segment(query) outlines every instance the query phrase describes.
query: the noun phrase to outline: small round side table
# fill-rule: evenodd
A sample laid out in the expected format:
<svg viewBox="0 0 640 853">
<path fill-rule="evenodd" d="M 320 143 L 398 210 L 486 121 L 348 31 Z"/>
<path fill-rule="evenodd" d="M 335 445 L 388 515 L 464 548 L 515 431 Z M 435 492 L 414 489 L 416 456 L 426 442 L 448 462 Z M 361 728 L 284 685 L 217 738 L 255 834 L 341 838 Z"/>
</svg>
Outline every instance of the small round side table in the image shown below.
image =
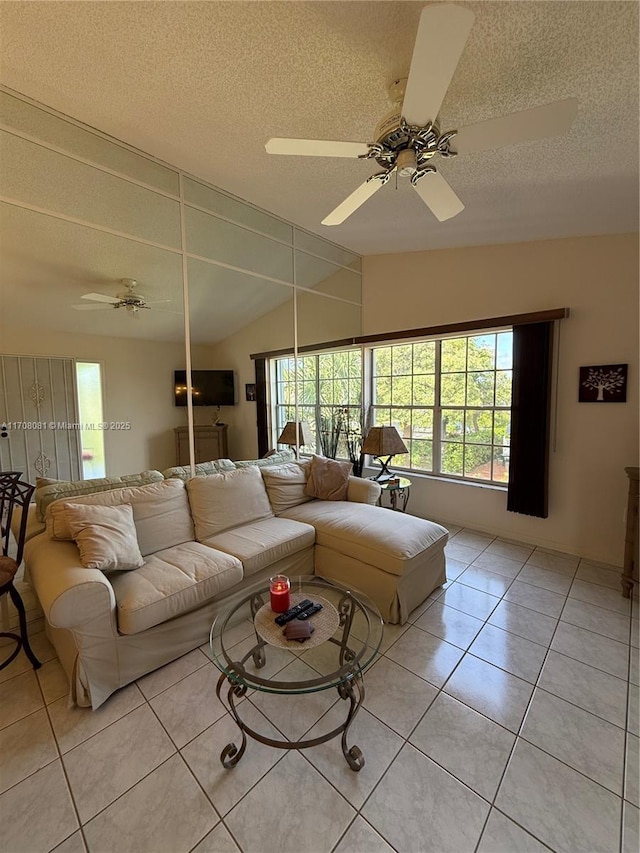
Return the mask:
<svg viewBox="0 0 640 853">
<path fill-rule="evenodd" d="M 406 477 L 393 477 L 391 480 L 379 482 L 382 490 L 379 503 L 382 507 L 382 495 L 386 492 L 389 496 L 391 509 L 395 511 L 405 512 L 409 500 L 410 494 L 411 480 Z M 375 476 L 369 479 L 375 480 Z"/>
</svg>

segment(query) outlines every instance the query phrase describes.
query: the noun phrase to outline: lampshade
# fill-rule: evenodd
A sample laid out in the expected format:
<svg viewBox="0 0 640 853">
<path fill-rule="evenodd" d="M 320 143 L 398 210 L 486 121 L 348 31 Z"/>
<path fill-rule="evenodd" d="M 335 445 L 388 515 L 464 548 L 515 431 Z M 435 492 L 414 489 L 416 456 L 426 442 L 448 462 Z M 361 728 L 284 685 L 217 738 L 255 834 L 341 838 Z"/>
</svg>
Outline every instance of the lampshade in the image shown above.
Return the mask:
<svg viewBox="0 0 640 853">
<path fill-rule="evenodd" d="M 372 427 L 368 432 L 362 447 L 362 453 L 369 454 L 376 457 L 387 456 L 391 456 L 408 452 L 407 448 L 398 432 L 396 428 L 392 426 L 384 426 L 380 427 Z"/>
<path fill-rule="evenodd" d="M 297 445 L 301 446 L 311 444 L 313 439 L 308 422 L 287 422 L 278 439 L 278 443 L 293 446 Z"/>
</svg>

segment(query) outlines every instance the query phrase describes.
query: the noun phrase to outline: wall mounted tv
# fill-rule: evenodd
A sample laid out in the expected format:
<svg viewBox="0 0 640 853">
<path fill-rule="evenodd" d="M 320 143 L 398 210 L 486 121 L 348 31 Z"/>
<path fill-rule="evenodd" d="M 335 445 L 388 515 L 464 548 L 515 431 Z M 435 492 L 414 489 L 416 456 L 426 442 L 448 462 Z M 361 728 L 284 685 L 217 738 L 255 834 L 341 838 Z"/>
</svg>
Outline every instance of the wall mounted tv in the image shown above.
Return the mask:
<svg viewBox="0 0 640 853">
<path fill-rule="evenodd" d="M 193 392 L 192 401 L 193 406 L 226 406 L 235 405 L 234 370 L 191 370 Z M 187 393 L 186 370 L 179 370 L 174 372 L 175 388 L 175 406 L 187 406 Z"/>
</svg>

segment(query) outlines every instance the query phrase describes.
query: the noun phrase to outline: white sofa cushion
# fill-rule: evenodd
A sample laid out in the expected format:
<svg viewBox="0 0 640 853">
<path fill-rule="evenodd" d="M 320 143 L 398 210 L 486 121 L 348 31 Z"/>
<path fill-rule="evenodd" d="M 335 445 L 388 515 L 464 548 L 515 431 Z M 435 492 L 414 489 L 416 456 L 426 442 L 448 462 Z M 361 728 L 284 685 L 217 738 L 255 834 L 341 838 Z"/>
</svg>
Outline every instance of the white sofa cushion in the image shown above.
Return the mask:
<svg viewBox="0 0 640 853">
<path fill-rule="evenodd" d="M 36 489 L 34 493 L 38 519 L 44 521 L 47 508 L 53 501 L 73 498 L 78 496 L 127 487 L 140 486 L 163 481 L 163 476 L 161 472 L 153 470 L 138 473 L 106 478 L 99 478 L 75 481 L 65 481 L 46 478 L 36 478 Z"/>
<path fill-rule="evenodd" d="M 283 518 L 268 518 L 248 523 L 216 535 L 204 540 L 203 544 L 224 552 L 232 554 L 241 560 L 244 567 L 244 577 L 249 576 L 286 557 L 313 546 L 315 541 L 315 529 L 310 525 Z"/>
<path fill-rule="evenodd" d="M 156 553 L 148 557 L 144 565 L 135 571 L 110 576 L 117 604 L 117 618 L 119 631 L 124 634 L 135 634 L 197 608 L 205 602 L 222 593 L 242 580 L 243 574 L 242 565 L 238 559 L 228 554 L 220 552 L 196 542 L 188 542 Z"/>
<path fill-rule="evenodd" d="M 82 566 L 103 571 L 115 570 L 124 571 L 133 570 L 142 566 L 144 562 L 138 545 L 131 504 L 125 504 L 118 506 L 97 506 L 77 504 L 65 502 L 67 523 L 79 549 Z"/>
<path fill-rule="evenodd" d="M 72 503 L 77 504 L 103 506 L 116 506 L 124 504 L 131 504 L 137 533 L 138 544 L 143 557 L 194 539 L 194 530 L 184 483 L 177 478 L 145 486 L 106 491 L 74 498 Z M 48 534 L 54 539 L 73 539 L 67 519 L 66 504 L 70 502 L 62 500 L 52 503 L 47 510 L 46 517 Z"/>
<path fill-rule="evenodd" d="M 363 563 L 375 566 L 391 574 L 400 576 L 411 570 L 413 560 L 422 559 L 423 553 L 431 548 L 441 549 L 449 536 L 447 530 L 439 525 L 414 516 L 388 510 L 381 512 L 381 508 L 358 503 L 314 501 L 290 509 L 284 514 L 288 518 L 311 524 L 316 528 L 316 543 L 353 558 Z"/>
<path fill-rule="evenodd" d="M 303 462 L 293 462 L 261 468 L 261 472 L 273 511 L 278 515 L 294 506 L 310 501 L 313 498 L 305 494 L 310 465 L 309 461 Z"/>
<path fill-rule="evenodd" d="M 273 516 L 273 512 L 258 466 L 249 466 L 242 469 L 190 479 L 186 485 L 197 540 L 202 542 L 219 533 L 237 526 Z"/>
</svg>

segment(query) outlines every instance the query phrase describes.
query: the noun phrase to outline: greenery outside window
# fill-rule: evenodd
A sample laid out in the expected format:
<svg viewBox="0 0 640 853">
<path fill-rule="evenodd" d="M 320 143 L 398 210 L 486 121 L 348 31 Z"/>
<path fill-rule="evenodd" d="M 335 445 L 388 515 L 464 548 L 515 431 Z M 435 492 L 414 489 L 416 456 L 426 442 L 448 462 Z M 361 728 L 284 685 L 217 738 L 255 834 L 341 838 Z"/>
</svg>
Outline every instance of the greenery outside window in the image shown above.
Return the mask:
<svg viewBox="0 0 640 853">
<path fill-rule="evenodd" d="M 275 359 L 275 421 L 278 436 L 287 421 L 296 420 L 295 402 L 297 389 L 297 420 L 308 422 L 315 442 L 302 448 L 307 453 L 326 453 L 327 443 L 335 433 L 339 421 L 353 430 L 362 428 L 363 396 L 362 352 L 360 348 L 300 356 L 297 360 L 292 357 Z M 345 432 L 341 431 L 335 452 L 338 457 L 348 458 Z"/>
<path fill-rule="evenodd" d="M 510 454 L 513 333 L 509 330 L 329 352 L 275 360 L 275 411 L 278 434 L 288 420 L 295 420 L 296 394 L 298 402 L 297 419 L 309 422 L 316 444 L 302 449 L 307 452 L 326 452 L 324 441 L 336 418 L 342 418 L 352 434 L 366 432 L 366 426 L 394 425 L 408 448 L 409 453 L 394 457 L 393 467 L 460 479 L 503 484 L 508 483 Z M 342 459 L 351 456 L 343 433 L 334 454 Z M 371 378 L 368 384 L 363 381 L 365 360 Z"/>
<path fill-rule="evenodd" d="M 408 454 L 394 457 L 394 466 L 460 478 L 500 483 L 508 482 L 510 441 L 512 366 L 512 332 L 501 332 L 378 347 L 372 348 L 372 425 L 392 424 L 397 428 L 409 450 Z"/>
</svg>

